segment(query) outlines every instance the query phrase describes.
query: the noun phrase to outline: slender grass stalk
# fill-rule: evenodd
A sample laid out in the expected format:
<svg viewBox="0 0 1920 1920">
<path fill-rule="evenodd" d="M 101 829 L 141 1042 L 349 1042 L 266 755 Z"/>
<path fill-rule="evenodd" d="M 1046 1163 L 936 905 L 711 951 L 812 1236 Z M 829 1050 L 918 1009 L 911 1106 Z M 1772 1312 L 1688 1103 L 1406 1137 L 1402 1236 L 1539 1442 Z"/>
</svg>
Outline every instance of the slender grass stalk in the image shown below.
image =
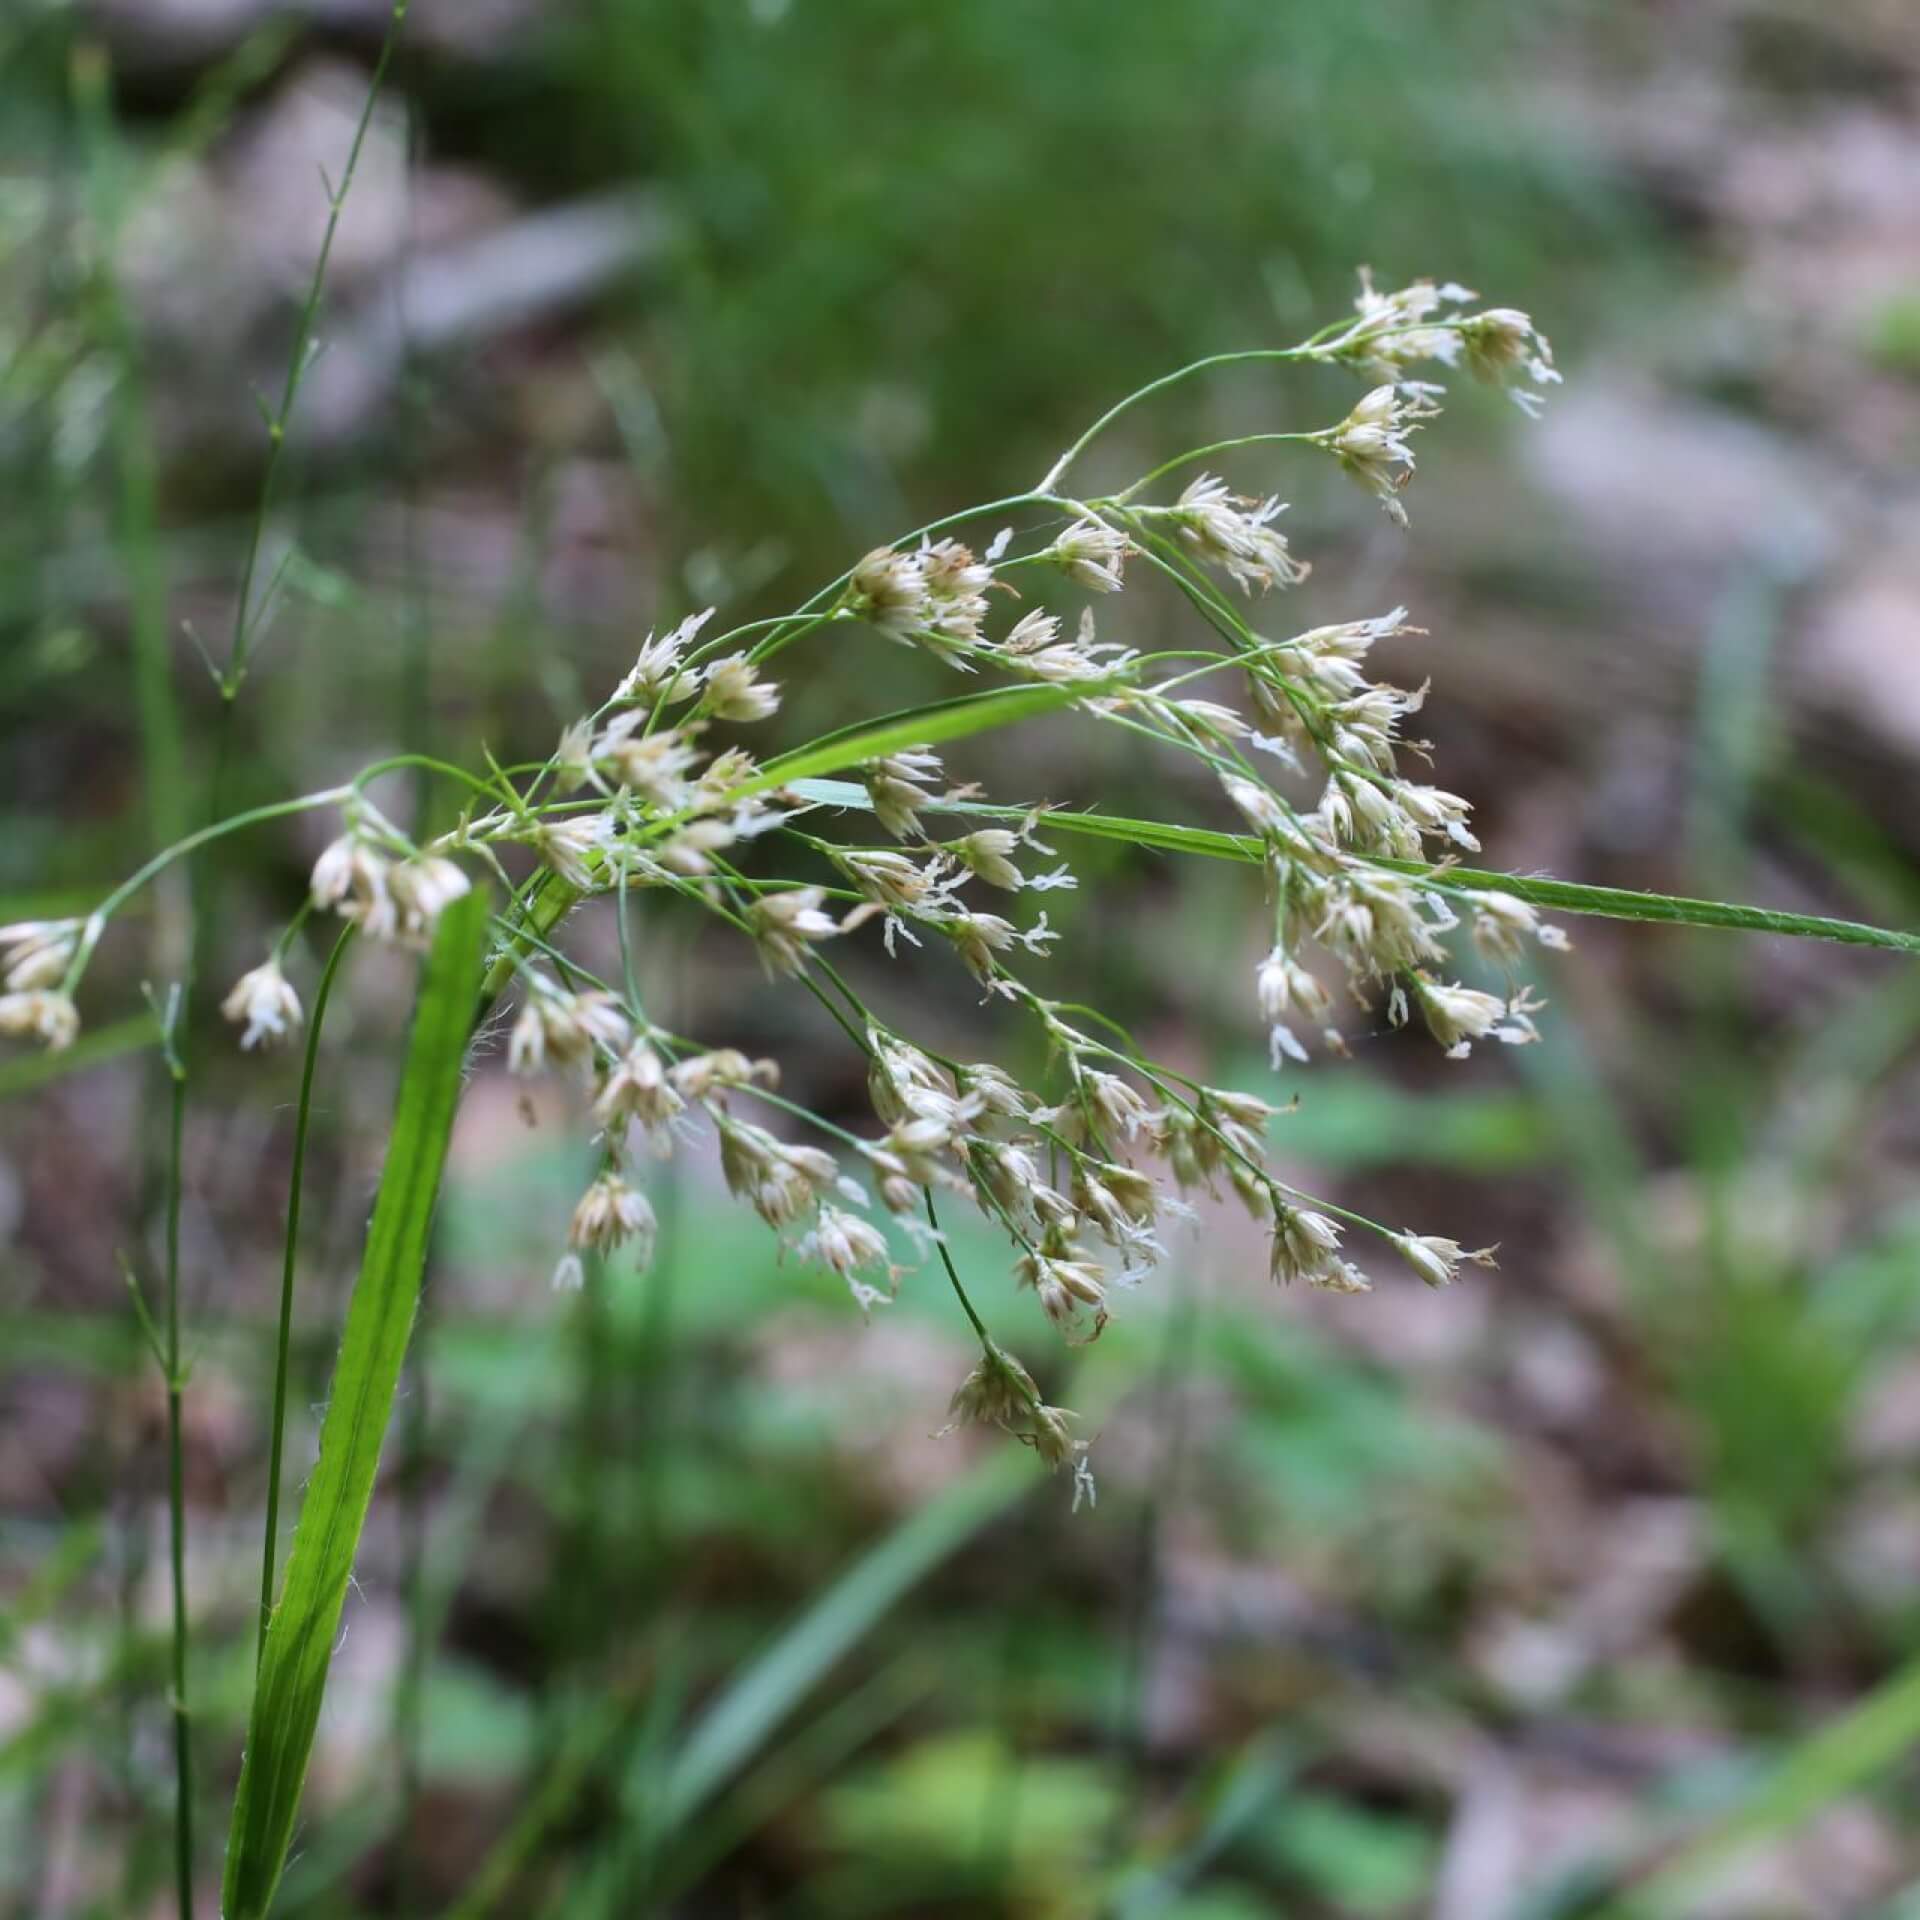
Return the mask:
<svg viewBox="0 0 1920 1920">
<path fill-rule="evenodd" d="M 313 1090 L 322 1031 L 335 978 L 356 930 L 350 924 L 343 929 L 330 952 L 316 988 L 307 1035 L 296 1114 L 283 1249 L 282 1278 L 278 1313 L 266 1509 L 263 1533 L 261 1585 L 256 1640 L 256 1669 L 263 1656 L 276 1579 L 280 1501 L 289 1382 L 293 1309 L 306 1160 L 312 1113 Z"/>
<path fill-rule="evenodd" d="M 252 603 L 260 553 L 288 429 L 312 357 L 311 344 L 337 231 L 370 125 L 407 16 L 408 0 L 395 0 L 338 186 L 328 183 L 329 213 L 305 299 L 298 317 L 285 380 L 277 406 L 267 417 L 268 449 L 256 511 L 251 525 L 235 609 L 228 661 L 219 681 L 223 707 L 229 710 L 246 676 L 253 639 Z"/>
<path fill-rule="evenodd" d="M 167 1402 L 171 1630 L 170 1695 L 175 1767 L 175 1859 L 177 1906 L 180 1920 L 193 1920 L 193 1774 L 187 1664 L 188 1634 L 185 1558 L 184 1454 L 182 1419 L 185 1378 L 181 1349 L 180 1297 L 180 1231 L 182 1196 L 182 1159 L 187 1091 L 187 1069 L 174 1044 L 174 1028 L 185 998 L 176 988 L 169 1006 L 163 1038 L 170 1090 L 166 1185 L 164 1277 L 164 1362 Z"/>
</svg>

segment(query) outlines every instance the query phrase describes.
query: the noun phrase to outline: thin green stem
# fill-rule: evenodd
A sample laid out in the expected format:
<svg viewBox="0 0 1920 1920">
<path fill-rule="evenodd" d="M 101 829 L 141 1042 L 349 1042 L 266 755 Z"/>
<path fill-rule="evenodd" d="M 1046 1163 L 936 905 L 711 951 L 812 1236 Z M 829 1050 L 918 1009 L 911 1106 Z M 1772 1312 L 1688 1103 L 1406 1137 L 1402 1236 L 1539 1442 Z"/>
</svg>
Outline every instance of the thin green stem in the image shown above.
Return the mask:
<svg viewBox="0 0 1920 1920">
<path fill-rule="evenodd" d="M 1319 440 L 1320 435 L 1305 431 L 1288 432 L 1274 431 L 1234 437 L 1189 450 L 1162 463 L 1140 477 L 1114 498 L 1115 506 L 1124 506 L 1143 489 L 1167 474 L 1218 454 L 1250 446 L 1283 443 L 1311 443 Z"/>
<path fill-rule="evenodd" d="M 185 1563 L 184 1453 L 182 1411 L 185 1380 L 181 1357 L 180 1286 L 180 1237 L 187 1074 L 174 1045 L 174 1022 L 178 1019 L 183 998 L 176 990 L 169 1009 L 164 1038 L 170 1090 L 165 1229 L 164 1317 L 167 1406 L 171 1613 L 170 1703 L 174 1737 L 175 1781 L 175 1868 L 179 1920 L 193 1920 L 193 1814 L 192 1765 L 187 1668 L 188 1627 Z"/>
<path fill-rule="evenodd" d="M 340 787 L 280 802 L 268 803 L 213 822 L 160 851 L 105 897 L 90 916 L 60 989 L 70 994 L 77 984 L 109 920 L 134 894 L 175 862 L 208 843 L 266 821 L 345 802 L 352 795 L 351 787 Z"/>
<path fill-rule="evenodd" d="M 1202 372 L 1229 365 L 1253 362 L 1291 362 L 1313 357 L 1314 349 L 1305 345 L 1284 349 L 1253 349 L 1221 353 L 1204 357 L 1155 380 L 1129 394 L 1096 419 L 1063 453 L 1034 491 L 1047 495 L 1056 489 L 1072 465 L 1100 434 L 1140 403 Z"/>
<path fill-rule="evenodd" d="M 312 1100 L 321 1033 L 335 977 L 356 930 L 350 923 L 342 930 L 325 963 L 315 994 L 308 1028 L 296 1116 L 284 1238 L 282 1279 L 279 1303 L 259 1612 L 256 1639 L 256 1668 L 263 1653 L 272 1606 L 277 1567 L 277 1547 L 283 1455 L 289 1383 L 292 1319 L 305 1167 L 312 1111 Z"/>
<path fill-rule="evenodd" d="M 338 186 L 329 185 L 329 214 L 305 300 L 299 315 L 280 400 L 268 423 L 268 449 L 257 508 L 251 527 L 237 600 L 227 667 L 220 680 L 223 703 L 230 706 L 246 676 L 254 629 L 250 614 L 258 562 L 288 428 L 312 356 L 310 350 L 330 258 L 345 203 L 408 10 L 409 0 L 395 0 Z"/>
<path fill-rule="evenodd" d="M 932 1191 L 929 1187 L 924 1194 L 925 1209 L 935 1237 L 934 1243 L 955 1294 L 968 1320 L 986 1352 L 990 1355 L 995 1350 L 988 1330 L 973 1305 L 961 1280 L 943 1237 L 940 1233 L 937 1211 Z"/>
</svg>

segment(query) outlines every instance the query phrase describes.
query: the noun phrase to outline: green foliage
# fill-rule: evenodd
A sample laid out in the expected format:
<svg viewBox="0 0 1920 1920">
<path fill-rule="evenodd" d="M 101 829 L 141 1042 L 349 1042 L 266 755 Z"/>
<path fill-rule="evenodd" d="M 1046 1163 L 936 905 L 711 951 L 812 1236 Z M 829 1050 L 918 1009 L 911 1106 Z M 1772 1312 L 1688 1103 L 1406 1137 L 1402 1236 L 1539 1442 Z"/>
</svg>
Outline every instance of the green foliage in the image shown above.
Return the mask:
<svg viewBox="0 0 1920 1920">
<path fill-rule="evenodd" d="M 474 891 L 445 911 L 425 966 L 383 1174 L 362 1267 L 350 1302 L 321 1438 L 319 1461 L 306 1489 L 282 1589 L 266 1633 L 228 1844 L 223 1908 L 228 1920 L 255 1920 L 269 1911 L 293 1832 L 332 1652 L 418 1300 L 441 1173 L 457 1102 L 488 915 L 485 891 Z"/>
<path fill-rule="evenodd" d="M 942 492 L 1044 468 L 1066 426 L 1202 346 L 1263 339 L 1348 300 L 1357 258 L 1390 275 L 1438 271 L 1441 235 L 1468 277 L 1532 293 L 1552 281 L 1560 311 L 1577 310 L 1575 288 L 1619 250 L 1616 205 L 1566 142 L 1543 139 L 1509 76 L 1525 43 L 1577 9 L 1564 1 L 1520 14 L 1501 0 L 1421 0 L 1391 9 L 1239 0 L 1200 8 L 1116 7 L 1103 0 L 985 0 L 929 11 L 886 0 L 695 7 L 673 0 L 617 0 L 551 41 L 544 83 L 564 89 L 574 111 L 567 138 L 519 159 L 574 176 L 624 165 L 652 181 L 681 228 L 672 302 L 647 310 L 648 368 L 690 523 L 758 541 L 766 528 L 880 530 L 912 520 L 936 456 Z M 510 114 L 486 132 L 495 148 L 515 140 Z"/>
</svg>

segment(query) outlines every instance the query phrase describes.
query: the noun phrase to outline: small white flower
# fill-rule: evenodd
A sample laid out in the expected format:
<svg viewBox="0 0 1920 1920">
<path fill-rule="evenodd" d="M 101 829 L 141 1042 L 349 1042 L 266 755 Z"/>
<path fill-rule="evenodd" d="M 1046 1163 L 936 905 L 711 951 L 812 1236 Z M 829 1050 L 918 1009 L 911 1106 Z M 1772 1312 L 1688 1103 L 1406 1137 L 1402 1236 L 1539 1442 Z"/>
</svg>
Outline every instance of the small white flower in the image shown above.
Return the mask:
<svg viewBox="0 0 1920 1920">
<path fill-rule="evenodd" d="M 927 596 L 927 631 L 940 640 L 960 647 L 978 643 L 988 608 L 986 592 L 993 582 L 992 567 L 976 561 L 970 549 L 954 539 L 923 546 L 918 555 Z"/>
<path fill-rule="evenodd" d="M 74 1003 L 66 994 L 45 989 L 0 993 L 0 1035 L 37 1038 L 51 1051 L 60 1051 L 70 1046 L 78 1035 L 80 1022 Z"/>
<path fill-rule="evenodd" d="M 1055 936 L 1043 913 L 1034 928 L 1023 931 L 999 915 L 963 912 L 938 923 L 954 943 L 967 968 L 990 990 L 1011 993 L 1011 984 L 996 977 L 994 956 L 1018 946 L 1042 956 Z"/>
<path fill-rule="evenodd" d="M 579 892 L 590 892 L 600 883 L 592 860 L 606 845 L 606 816 L 588 813 L 557 821 L 542 821 L 532 829 L 531 840 L 543 863 L 565 883 Z"/>
<path fill-rule="evenodd" d="M 990 885 L 1009 891 L 1020 891 L 1027 882 L 1012 857 L 1021 843 L 1019 835 L 1007 829 L 985 828 L 948 844 L 948 850 L 970 871 Z"/>
<path fill-rule="evenodd" d="M 1122 591 L 1124 563 L 1132 548 L 1125 535 L 1102 520 L 1090 516 L 1076 521 L 1058 536 L 1046 552 L 1046 557 L 1077 585 L 1091 592 L 1112 593 Z"/>
<path fill-rule="evenodd" d="M 1362 1295 L 1372 1291 L 1372 1283 L 1353 1262 L 1343 1259 L 1333 1259 L 1323 1268 L 1309 1276 L 1309 1283 L 1320 1290 L 1345 1295 Z"/>
<path fill-rule="evenodd" d="M 240 1044 L 244 1051 L 283 1040 L 301 1025 L 304 1017 L 300 1000 L 283 973 L 276 958 L 271 958 L 243 975 L 222 1002 L 222 1015 L 232 1023 L 245 1025 Z"/>
<path fill-rule="evenodd" d="M 1513 894 L 1494 889 L 1473 895 L 1473 941 L 1483 957 L 1496 964 L 1516 968 L 1524 956 L 1524 942 L 1531 937 L 1543 947 L 1566 952 L 1571 944 L 1563 929 L 1541 921 L 1533 906 Z"/>
<path fill-rule="evenodd" d="M 853 570 L 849 586 L 853 608 L 879 630 L 896 639 L 910 639 L 927 621 L 929 608 L 925 564 L 918 554 L 900 554 L 886 547 L 870 552 Z"/>
<path fill-rule="evenodd" d="M 1336 1258 L 1342 1233 L 1336 1221 L 1316 1211 L 1283 1204 L 1276 1207 L 1270 1254 L 1270 1271 L 1275 1282 L 1288 1283 L 1300 1278 L 1318 1283 L 1338 1263 Z"/>
<path fill-rule="evenodd" d="M 578 1292 L 584 1287 L 585 1277 L 584 1263 L 577 1252 L 570 1250 L 561 1255 L 552 1272 L 550 1284 L 555 1292 Z"/>
<path fill-rule="evenodd" d="M 1468 370 L 1486 384 L 1501 385 L 1513 371 L 1523 372 L 1537 387 L 1558 384 L 1562 378 L 1553 365 L 1551 346 L 1526 313 L 1510 308 L 1493 308 L 1469 317 L 1458 324 Z M 1523 411 L 1536 415 L 1541 405 L 1540 396 L 1514 388 L 1510 395 Z"/>
<path fill-rule="evenodd" d="M 1081 1092 L 1098 1128 L 1130 1140 L 1139 1134 L 1151 1116 L 1150 1104 L 1128 1083 L 1112 1073 L 1097 1070 L 1086 1073 L 1081 1079 Z"/>
<path fill-rule="evenodd" d="M 75 919 L 21 922 L 0 929 L 0 951 L 4 951 L 5 985 L 9 991 L 24 992 L 56 986 L 64 977 L 78 945 L 81 923 Z"/>
<path fill-rule="evenodd" d="M 662 637 L 648 636 L 632 668 L 616 687 L 614 698 L 618 703 L 642 699 L 657 705 L 670 704 L 689 697 L 695 690 L 697 677 L 680 673 L 680 663 L 684 651 L 714 614 L 711 607 L 688 618 Z"/>
<path fill-rule="evenodd" d="M 819 1209 L 814 1225 L 798 1244 L 795 1251 L 804 1260 L 822 1265 L 849 1282 L 860 1269 L 887 1266 L 888 1245 L 884 1234 L 857 1215 L 824 1203 Z"/>
<path fill-rule="evenodd" d="M 661 812 L 677 812 L 687 803 L 690 774 L 701 758 L 691 739 L 693 726 L 664 729 L 649 735 L 644 732 L 646 712 L 633 709 L 613 717 L 593 747 L 594 764 L 603 769 L 617 787 L 625 788 Z"/>
<path fill-rule="evenodd" d="M 1191 730 L 1204 738 L 1225 742 L 1246 737 L 1251 731 L 1250 725 L 1236 710 L 1221 703 L 1199 698 L 1177 700 L 1171 704 L 1175 712 Z"/>
<path fill-rule="evenodd" d="M 652 1132 L 664 1129 L 684 1110 L 685 1102 L 668 1077 L 667 1067 L 653 1047 L 644 1038 L 636 1040 L 607 1072 L 593 1108 L 595 1119 L 610 1132 L 635 1119 Z"/>
<path fill-rule="evenodd" d="M 1072 1439 L 1066 1423 L 1075 1417 L 1069 1410 L 1045 1405 L 1030 1374 L 1017 1360 L 989 1342 L 984 1355 L 953 1395 L 949 1409 L 955 1423 L 993 1425 L 1033 1448 L 1052 1467 L 1076 1462 L 1085 1445 Z"/>
<path fill-rule="evenodd" d="M 1507 1002 L 1498 996 L 1458 984 L 1443 984 L 1418 971 L 1412 975 L 1413 993 L 1429 1028 L 1451 1059 L 1466 1058 L 1474 1040 L 1498 1034 L 1509 1010 Z"/>
<path fill-rule="evenodd" d="M 1203 473 L 1184 490 L 1175 508 L 1160 510 L 1174 520 L 1183 540 L 1204 561 L 1222 568 L 1245 592 L 1290 586 L 1306 578 L 1310 567 L 1292 557 L 1286 540 L 1270 525 L 1286 507 L 1276 498 L 1257 501 L 1232 494 L 1223 481 Z"/>
<path fill-rule="evenodd" d="M 421 948 L 429 944 L 439 918 L 448 906 L 472 890 L 468 876 L 453 860 L 429 854 L 407 859 L 393 866 L 387 878 L 397 918 L 398 937 L 406 944 Z"/>
<path fill-rule="evenodd" d="M 1253 829 L 1265 837 L 1285 834 L 1289 823 L 1286 812 L 1278 798 L 1267 788 L 1238 776 L 1224 776 L 1222 785 L 1228 797 Z"/>
<path fill-rule="evenodd" d="M 1406 1233 L 1388 1233 L 1388 1241 L 1407 1264 L 1430 1287 L 1441 1288 L 1451 1284 L 1458 1276 L 1458 1269 L 1463 1260 L 1489 1267 L 1496 1266 L 1493 1247 L 1466 1252 L 1456 1240 L 1434 1235 Z"/>
<path fill-rule="evenodd" d="M 690 1100 L 702 1100 L 732 1088 L 745 1088 L 758 1084 L 770 1089 L 778 1086 L 780 1077 L 777 1063 L 770 1059 L 752 1060 L 736 1049 L 726 1048 L 688 1057 L 675 1065 L 669 1074 L 674 1088 Z"/>
<path fill-rule="evenodd" d="M 607 1254 L 629 1241 L 634 1243 L 633 1258 L 642 1269 L 651 1263 L 657 1232 L 657 1218 L 647 1198 L 615 1172 L 607 1172 L 592 1182 L 576 1207 L 569 1229 L 569 1244 L 574 1248 Z"/>
<path fill-rule="evenodd" d="M 825 893 L 819 886 L 806 886 L 763 893 L 746 910 L 747 925 L 769 975 L 796 975 L 805 970 L 810 944 L 838 935 L 844 928 L 824 908 Z"/>
<path fill-rule="evenodd" d="M 719 1132 L 721 1168 L 730 1193 L 747 1200 L 768 1224 L 778 1230 L 791 1224 L 838 1182 L 839 1168 L 832 1156 L 823 1151 L 781 1142 L 761 1128 L 741 1123 L 716 1114 Z"/>
<path fill-rule="evenodd" d="M 1015 1265 L 1018 1283 L 1033 1290 L 1049 1319 L 1071 1336 L 1079 1332 L 1083 1310 L 1092 1309 L 1093 1323 L 1087 1338 L 1096 1338 L 1106 1323 L 1106 1289 L 1101 1267 L 1057 1230 L 1047 1233 L 1038 1249 L 1024 1254 Z"/>
<path fill-rule="evenodd" d="M 713 662 L 706 670 L 705 700 L 708 710 L 719 720 L 740 723 L 751 723 L 767 719 L 778 711 L 780 700 L 778 686 L 759 680 L 758 670 L 745 653 L 737 653 Z"/>
<path fill-rule="evenodd" d="M 913 748 L 864 764 L 859 771 L 881 825 L 898 838 L 912 837 L 920 832 L 918 809 L 927 806 L 935 796 L 919 783 L 937 781 L 941 776 L 941 758 L 929 748 Z"/>
<path fill-rule="evenodd" d="M 309 891 L 316 907 L 336 909 L 372 938 L 393 938 L 399 932 L 399 914 L 388 885 L 392 862 L 368 845 L 361 835 L 351 830 L 324 849 L 313 869 Z"/>
<path fill-rule="evenodd" d="M 598 990 L 575 994 L 564 992 L 540 974 L 529 975 L 526 998 L 509 1040 L 509 1071 L 519 1076 L 539 1072 L 549 1061 L 562 1066 L 590 1066 L 598 1049 L 614 1056 L 625 1051 L 632 1039 L 631 1024 L 614 995 Z"/>
<path fill-rule="evenodd" d="M 555 784 L 559 792 L 570 795 L 590 781 L 593 773 L 592 756 L 593 729 L 591 721 L 583 717 L 570 724 L 563 733 L 553 756 Z"/>
<path fill-rule="evenodd" d="M 1383 384 L 1366 394 L 1340 425 L 1319 437 L 1319 443 L 1335 454 L 1344 469 L 1379 499 L 1390 518 L 1403 527 L 1408 522 L 1399 494 L 1413 474 L 1415 461 L 1406 436 L 1438 411 L 1417 392 L 1404 392 L 1392 384 Z"/>
</svg>

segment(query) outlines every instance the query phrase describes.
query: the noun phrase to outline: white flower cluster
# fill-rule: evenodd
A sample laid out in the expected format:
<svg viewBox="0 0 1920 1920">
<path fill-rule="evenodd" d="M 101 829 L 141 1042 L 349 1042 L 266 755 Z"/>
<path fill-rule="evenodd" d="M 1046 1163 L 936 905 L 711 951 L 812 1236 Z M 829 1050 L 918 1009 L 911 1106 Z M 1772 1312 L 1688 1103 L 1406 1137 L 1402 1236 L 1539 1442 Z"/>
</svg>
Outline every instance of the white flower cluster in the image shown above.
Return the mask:
<svg viewBox="0 0 1920 1920">
<path fill-rule="evenodd" d="M 1274 933 L 1252 983 L 1275 1065 L 1306 1058 L 1309 1037 L 1342 1051 L 1324 959 L 1399 1025 L 1417 1013 L 1449 1055 L 1534 1039 L 1541 1002 L 1511 979 L 1531 948 L 1566 944 L 1523 897 L 1452 865 L 1476 846 L 1467 801 L 1402 770 L 1429 745 L 1405 733 L 1426 695 L 1376 676 L 1374 649 L 1413 634 L 1404 609 L 1270 640 L 1252 627 L 1255 599 L 1302 583 L 1310 570 L 1279 530 L 1280 497 L 1243 495 L 1204 469 L 1164 505 L 1134 499 L 1162 476 L 1258 440 L 1294 439 L 1333 457 L 1402 525 L 1414 432 L 1435 416 L 1440 388 L 1414 370 L 1461 366 L 1530 405 L 1560 376 L 1528 316 L 1425 281 L 1384 294 L 1364 280 L 1355 318 L 1269 357 L 1349 367 L 1374 383 L 1336 426 L 1193 449 L 1116 495 L 1079 501 L 1056 491 L 1078 447 L 1018 506 L 1040 525 L 1000 532 L 980 555 L 939 527 L 871 553 L 799 612 L 704 639 L 711 609 L 647 640 L 604 707 L 568 725 L 544 767 L 518 784 L 490 762 L 456 828 L 418 847 L 356 786 L 314 799 L 346 806 L 345 828 L 314 865 L 310 901 L 372 938 L 421 948 L 477 861 L 511 892 L 495 968 L 518 972 L 522 998 L 505 1051 L 513 1074 L 563 1073 L 586 1085 L 601 1161 L 573 1214 L 553 1283 L 578 1287 L 595 1257 L 652 1258 L 659 1227 L 633 1167 L 710 1134 L 726 1186 L 799 1258 L 840 1276 L 865 1311 L 894 1297 L 899 1243 L 948 1266 L 984 1355 L 952 1400 L 955 1418 L 1003 1427 L 1057 1463 L 1079 1461 L 1067 1414 L 992 1339 L 966 1294 L 936 1225 L 941 1198 L 959 1194 L 1008 1235 L 1014 1281 L 1070 1341 L 1097 1337 L 1121 1289 L 1152 1268 L 1190 1196 L 1227 1187 L 1267 1230 L 1273 1277 L 1355 1294 L 1371 1284 L 1350 1251 L 1356 1233 L 1373 1234 L 1428 1285 L 1493 1258 L 1442 1236 L 1391 1230 L 1298 1193 L 1268 1170 L 1265 1132 L 1280 1108 L 1252 1093 L 1204 1085 L 1139 1053 L 1119 1029 L 1034 989 L 1021 970 L 1053 949 L 1059 930 L 1019 897 L 1075 885 L 1040 834 L 1045 805 L 994 805 L 973 785 L 949 785 L 934 729 L 916 746 L 904 727 L 806 763 L 845 776 L 834 802 L 711 732 L 773 719 L 782 698 L 769 663 L 819 630 L 861 625 L 954 669 L 999 675 L 1031 691 L 986 710 L 1056 705 L 1202 763 L 1246 827 L 1267 881 Z M 768 978 L 816 991 L 864 1052 L 877 1133 L 861 1138 L 782 1096 L 773 1063 L 675 1037 L 547 944 L 576 899 L 616 894 L 625 948 L 628 890 L 668 892 L 752 944 Z M 933 1053 L 878 1017 L 822 949 L 877 920 L 886 950 L 947 948 L 990 1000 L 1039 1026 L 1051 1063 L 1039 1085 Z M 115 899 L 94 918 L 0 928 L 0 1031 L 67 1045 L 78 1026 L 69 992 Z M 1146 580 L 1171 584 L 1199 614 L 1207 644 L 1143 659 L 1097 634 L 1092 608 L 1023 607 L 996 633 L 995 608 L 1032 578 L 1105 602 Z M 223 1002 L 249 1050 L 287 1038 L 304 1016 L 279 959 L 285 940 Z M 1501 994 L 1450 980 L 1449 941 L 1466 922 L 1481 958 L 1510 977 Z M 815 831 L 834 804 L 874 824 L 890 845 Z M 1285 798 L 1250 752 L 1318 784 L 1313 803 Z M 974 817 L 943 835 L 928 825 L 953 812 Z M 838 1146 L 787 1137 L 798 1120 Z M 762 841 L 792 856 L 766 873 Z"/>
</svg>

